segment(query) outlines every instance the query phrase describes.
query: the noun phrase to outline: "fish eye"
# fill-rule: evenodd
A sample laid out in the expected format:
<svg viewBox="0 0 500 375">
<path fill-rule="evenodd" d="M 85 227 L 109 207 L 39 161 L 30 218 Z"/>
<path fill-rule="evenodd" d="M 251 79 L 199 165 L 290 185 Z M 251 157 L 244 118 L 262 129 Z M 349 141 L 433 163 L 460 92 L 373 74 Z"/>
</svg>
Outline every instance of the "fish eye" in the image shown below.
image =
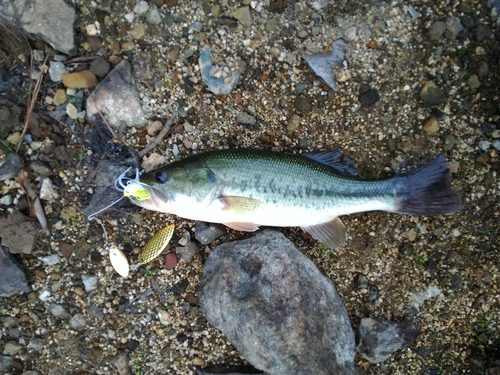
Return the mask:
<svg viewBox="0 0 500 375">
<path fill-rule="evenodd" d="M 168 180 L 168 176 L 166 171 L 159 171 L 155 173 L 155 178 L 156 182 L 160 183 L 164 183 Z"/>
</svg>

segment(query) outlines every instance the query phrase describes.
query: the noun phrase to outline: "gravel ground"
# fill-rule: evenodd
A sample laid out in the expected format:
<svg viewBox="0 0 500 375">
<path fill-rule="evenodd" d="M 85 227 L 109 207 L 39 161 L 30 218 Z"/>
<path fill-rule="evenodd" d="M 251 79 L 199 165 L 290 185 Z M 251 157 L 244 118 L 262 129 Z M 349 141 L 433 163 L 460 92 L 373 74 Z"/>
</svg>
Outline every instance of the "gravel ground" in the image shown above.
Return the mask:
<svg viewBox="0 0 500 375">
<path fill-rule="evenodd" d="M 398 352 L 382 364 L 371 364 L 357 356 L 356 363 L 363 374 L 483 374 L 500 361 L 500 259 L 498 155 L 500 134 L 499 103 L 499 52 L 497 20 L 491 18 L 491 8 L 485 1 L 410 2 L 421 16 L 414 19 L 403 2 L 253 1 L 249 2 L 152 0 L 143 16 L 135 1 L 75 1 L 79 55 L 119 56 L 133 61 L 141 50 L 152 65 L 135 69 L 137 84 L 149 126 L 129 130 L 119 141 L 140 151 L 156 137 L 153 120 L 165 122 L 176 109 L 180 112 L 170 135 L 154 151 L 164 163 L 206 150 L 234 147 L 258 147 L 286 152 L 339 149 L 354 160 L 363 178 L 387 178 L 401 167 L 410 167 L 443 152 L 451 163 L 452 184 L 463 198 L 463 210 L 452 216 L 415 217 L 376 212 L 357 214 L 342 218 L 348 229 L 347 245 L 339 251 L 330 251 L 294 227 L 282 232 L 334 282 L 345 301 L 355 329 L 363 316 L 411 322 L 421 327 L 420 339 L 409 348 Z M 51 165 L 59 199 L 45 206 L 52 229 L 50 235 L 40 236 L 33 252 L 19 258 L 28 278 L 32 292 L 1 300 L 0 348 L 5 357 L 8 341 L 21 344 L 11 355 L 10 375 L 33 369 L 46 374 L 190 374 L 193 366 L 245 364 L 232 345 L 205 321 L 198 306 L 197 295 L 204 262 L 215 245 L 247 235 L 232 230 L 185 262 L 180 261 L 174 269 L 166 270 L 164 257 L 138 269 L 125 279 L 114 273 L 105 250 L 103 228 L 80 213 L 95 190 L 89 183 L 92 154 L 83 134 L 91 129 L 86 123 L 75 123 L 75 132 L 60 131 L 74 152 L 65 163 Z M 111 244 L 121 248 L 132 261 L 151 235 L 171 222 L 177 226 L 168 252 L 194 235 L 194 223 L 167 215 L 143 211 L 126 204 L 100 215 Z M 227 95 L 210 94 L 201 78 L 198 63 L 199 50 L 207 44 L 213 49 L 213 60 L 224 62 L 230 67 L 246 65 L 239 84 Z M 301 56 L 327 53 L 337 38 L 348 40 L 347 63 L 337 69 L 337 93 L 315 74 Z M 2 192 L 22 201 L 18 185 L 12 180 L 2 183 Z M 38 149 L 24 145 L 20 154 L 29 162 L 40 158 Z M 82 281 L 82 275 L 95 276 L 99 287 L 92 292 Z M 232 12 L 246 5 L 251 18 L 235 20 Z M 41 259 L 53 253 L 61 257 L 55 265 L 48 265 Z M 47 81 L 42 91 L 47 96 L 59 86 Z M 52 141 L 40 131 L 33 138 L 45 145 Z M 154 79 L 137 79 L 138 72 L 155 74 Z M 61 314 L 48 313 L 55 304 L 65 308 Z M 156 9 L 162 21 L 156 25 L 150 9 Z M 16 210 L 15 204 L 2 207 L 6 214 Z M 142 25 L 149 26 L 143 36 L 132 33 L 142 30 Z M 49 111 L 42 100 L 37 112 Z M 146 168 L 156 162 L 145 158 Z"/>
</svg>

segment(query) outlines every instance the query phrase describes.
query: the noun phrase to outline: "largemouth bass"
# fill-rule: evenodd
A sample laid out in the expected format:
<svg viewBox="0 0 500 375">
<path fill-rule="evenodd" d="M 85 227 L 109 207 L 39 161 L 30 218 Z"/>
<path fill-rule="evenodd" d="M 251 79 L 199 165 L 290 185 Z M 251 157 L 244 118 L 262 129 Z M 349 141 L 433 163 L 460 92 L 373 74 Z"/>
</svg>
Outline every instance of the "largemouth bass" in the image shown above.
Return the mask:
<svg viewBox="0 0 500 375">
<path fill-rule="evenodd" d="M 346 229 L 338 216 L 366 211 L 379 210 L 412 215 L 436 215 L 453 213 L 461 209 L 461 202 L 457 194 L 449 185 L 448 165 L 444 156 L 440 155 L 429 163 L 405 174 L 397 174 L 390 179 L 378 180 L 362 180 L 356 177 L 357 171 L 342 162 L 342 154 L 337 151 L 316 152 L 303 154 L 285 154 L 262 150 L 244 149 L 234 149 L 201 153 L 173 163 L 141 176 L 139 182 L 144 193 L 139 199 L 128 193 L 133 203 L 146 209 L 174 214 L 183 218 L 224 224 L 231 228 L 243 231 L 255 231 L 261 226 L 298 226 L 329 247 L 340 248 L 345 244 Z"/>
</svg>

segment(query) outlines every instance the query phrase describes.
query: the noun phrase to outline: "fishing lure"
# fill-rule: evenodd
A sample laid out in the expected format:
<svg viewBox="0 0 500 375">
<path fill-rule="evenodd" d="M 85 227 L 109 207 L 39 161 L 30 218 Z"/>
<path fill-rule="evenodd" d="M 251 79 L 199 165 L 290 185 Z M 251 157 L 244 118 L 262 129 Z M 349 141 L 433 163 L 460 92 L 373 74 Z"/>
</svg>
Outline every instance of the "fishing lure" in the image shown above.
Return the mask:
<svg viewBox="0 0 500 375">
<path fill-rule="evenodd" d="M 129 275 L 129 269 L 130 269 L 128 261 L 126 256 L 117 247 L 113 246 L 109 249 L 109 251 L 110 261 L 112 266 L 119 275 L 125 278 Z"/>
<path fill-rule="evenodd" d="M 136 174 L 135 178 L 126 177 L 126 175 L 131 168 L 130 167 L 118 177 L 115 181 L 114 185 L 117 191 L 123 192 L 123 196 L 140 202 L 152 198 L 148 191 L 143 187 L 146 185 L 139 181 L 139 169 L 136 169 Z"/>
<path fill-rule="evenodd" d="M 139 256 L 139 264 L 145 264 L 150 262 L 154 259 L 161 254 L 161 253 L 166 247 L 170 241 L 172 237 L 174 231 L 175 225 L 171 224 L 160 230 L 152 236 L 143 248 L 143 249 Z"/>
</svg>

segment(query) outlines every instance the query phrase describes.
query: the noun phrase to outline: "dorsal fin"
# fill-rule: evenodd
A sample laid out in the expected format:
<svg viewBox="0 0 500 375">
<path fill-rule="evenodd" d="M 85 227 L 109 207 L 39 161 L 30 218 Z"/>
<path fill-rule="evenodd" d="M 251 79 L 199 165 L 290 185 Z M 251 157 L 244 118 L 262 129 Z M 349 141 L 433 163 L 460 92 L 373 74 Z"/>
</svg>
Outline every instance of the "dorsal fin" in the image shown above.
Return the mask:
<svg viewBox="0 0 500 375">
<path fill-rule="evenodd" d="M 358 175 L 358 171 L 354 167 L 354 161 L 348 157 L 344 162 L 343 158 L 343 154 L 337 150 L 331 151 L 317 151 L 300 154 L 302 155 L 316 161 L 320 163 L 328 166 L 335 170 L 335 172 L 341 175 L 349 177 L 355 177 Z"/>
</svg>

